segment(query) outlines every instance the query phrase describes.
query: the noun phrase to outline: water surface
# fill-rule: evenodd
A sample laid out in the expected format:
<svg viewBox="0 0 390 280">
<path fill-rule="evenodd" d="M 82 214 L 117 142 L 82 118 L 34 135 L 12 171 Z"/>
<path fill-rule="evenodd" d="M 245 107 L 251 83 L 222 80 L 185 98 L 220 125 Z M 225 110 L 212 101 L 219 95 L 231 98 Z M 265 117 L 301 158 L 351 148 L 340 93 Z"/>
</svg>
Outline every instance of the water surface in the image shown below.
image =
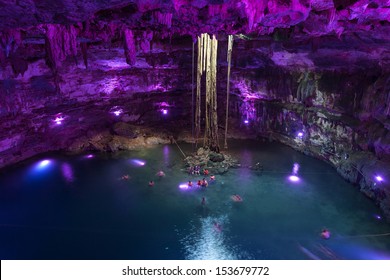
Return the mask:
<svg viewBox="0 0 390 280">
<path fill-rule="evenodd" d="M 113 155 L 99 154 L 68 156 L 57 154 L 49 154 L 0 171 L 0 259 L 390 259 L 390 235 L 376 236 L 390 232 L 390 226 L 381 219 L 379 209 L 355 187 L 345 181 L 327 164 L 301 154 L 281 144 L 250 141 L 231 142 L 229 152 L 238 158 L 244 166 L 254 165 L 259 161 L 264 167 L 264 172 L 257 172 L 247 168 L 231 169 L 227 174 L 215 176 L 217 180 L 206 189 L 180 189 L 179 185 L 184 184 L 190 180 L 194 182 L 205 177 L 190 175 L 183 171 L 183 156 L 175 145 L 166 145 L 138 151 L 121 152 Z M 299 163 L 298 182 L 288 181 L 295 163 Z M 327 240 L 321 239 L 320 233 L 323 228 L 331 230 L 331 238 Z M 243 199 L 242 203 L 231 201 L 232 194 L 239 194 Z M 185 153 L 191 153 L 192 145 L 180 144 Z M 160 179 L 155 174 L 162 169 L 167 176 Z M 156 183 L 152 188 L 147 185 L 150 179 Z M 120 180 L 124 174 L 129 174 L 129 180 Z M 206 205 L 201 205 L 202 197 L 206 198 Z"/>
</svg>

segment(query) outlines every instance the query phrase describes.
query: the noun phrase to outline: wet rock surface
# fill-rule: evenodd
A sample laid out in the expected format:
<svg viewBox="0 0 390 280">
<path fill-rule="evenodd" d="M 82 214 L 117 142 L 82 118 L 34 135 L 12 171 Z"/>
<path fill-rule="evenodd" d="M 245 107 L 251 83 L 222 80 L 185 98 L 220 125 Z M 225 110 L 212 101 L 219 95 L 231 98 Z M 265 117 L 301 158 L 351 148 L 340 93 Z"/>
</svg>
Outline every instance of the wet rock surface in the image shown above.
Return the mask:
<svg viewBox="0 0 390 280">
<path fill-rule="evenodd" d="M 241 166 L 238 161 L 231 156 L 225 153 L 217 153 L 210 150 L 206 148 L 199 148 L 195 154 L 189 156 L 184 159 L 185 163 L 186 171 L 192 173 L 193 168 L 199 167 L 202 175 L 203 170 L 207 169 L 212 175 L 223 174 L 228 172 L 229 168 L 237 168 Z"/>
</svg>

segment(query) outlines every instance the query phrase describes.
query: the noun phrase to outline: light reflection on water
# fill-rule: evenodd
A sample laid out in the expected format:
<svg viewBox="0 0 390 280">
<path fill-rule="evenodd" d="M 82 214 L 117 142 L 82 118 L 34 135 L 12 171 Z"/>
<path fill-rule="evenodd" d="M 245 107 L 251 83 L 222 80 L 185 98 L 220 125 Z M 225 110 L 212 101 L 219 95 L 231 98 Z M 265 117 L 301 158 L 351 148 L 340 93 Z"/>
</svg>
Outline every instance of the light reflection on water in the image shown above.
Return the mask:
<svg viewBox="0 0 390 280">
<path fill-rule="evenodd" d="M 242 259 L 244 258 L 249 259 L 249 255 L 240 249 L 238 245 L 232 245 L 228 233 L 229 221 L 227 215 L 221 215 L 223 216 L 214 217 L 210 216 L 205 218 L 201 218 L 195 223 L 192 222 L 190 232 L 181 239 L 185 252 L 185 258 L 191 260 L 227 260 Z"/>
</svg>

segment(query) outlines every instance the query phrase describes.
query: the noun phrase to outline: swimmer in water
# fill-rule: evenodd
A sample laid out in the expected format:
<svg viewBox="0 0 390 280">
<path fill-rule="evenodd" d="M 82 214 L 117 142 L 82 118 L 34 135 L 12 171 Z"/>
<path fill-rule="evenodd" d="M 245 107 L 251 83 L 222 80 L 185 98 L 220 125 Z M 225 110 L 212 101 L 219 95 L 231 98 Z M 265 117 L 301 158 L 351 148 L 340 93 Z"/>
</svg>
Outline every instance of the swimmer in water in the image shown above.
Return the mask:
<svg viewBox="0 0 390 280">
<path fill-rule="evenodd" d="M 189 181 L 188 183 L 188 187 L 192 187 L 193 185 L 192 181 Z"/>
<path fill-rule="evenodd" d="M 155 186 L 154 185 L 154 181 L 149 181 L 149 184 L 147 184 L 151 187 Z"/>
<path fill-rule="evenodd" d="M 206 179 L 204 178 L 203 177 L 202 183 L 202 187 L 207 187 L 208 185 L 208 183 Z"/>
<path fill-rule="evenodd" d="M 207 176 L 209 173 L 208 169 L 204 169 L 203 174 Z"/>
<path fill-rule="evenodd" d="M 211 174 L 210 179 L 211 182 L 215 180 L 215 176 L 213 174 L 212 176 Z"/>
<path fill-rule="evenodd" d="M 244 200 L 237 194 L 235 194 L 231 196 L 231 199 L 235 202 L 241 202 Z"/>
<path fill-rule="evenodd" d="M 202 197 L 202 199 L 201 203 L 203 206 L 206 205 L 206 201 L 205 197 Z"/>
<path fill-rule="evenodd" d="M 202 185 L 202 181 L 200 180 L 198 180 L 197 185 L 199 187 L 203 186 Z"/>
<path fill-rule="evenodd" d="M 194 173 L 197 175 L 200 175 L 200 167 L 196 165 L 194 169 Z"/>
<path fill-rule="evenodd" d="M 324 239 L 326 239 L 326 240 L 330 238 L 331 234 L 329 230 L 325 229 L 323 229 L 321 233 L 321 237 Z"/>
<path fill-rule="evenodd" d="M 157 172 L 156 175 L 161 178 L 164 177 L 165 177 L 165 173 L 161 170 Z"/>
<path fill-rule="evenodd" d="M 124 175 L 120 178 L 123 180 L 128 180 L 129 179 L 129 175 L 125 174 L 127 175 Z"/>
<path fill-rule="evenodd" d="M 214 223 L 214 228 L 217 232 L 221 232 L 222 231 L 222 227 L 216 220 Z"/>
</svg>

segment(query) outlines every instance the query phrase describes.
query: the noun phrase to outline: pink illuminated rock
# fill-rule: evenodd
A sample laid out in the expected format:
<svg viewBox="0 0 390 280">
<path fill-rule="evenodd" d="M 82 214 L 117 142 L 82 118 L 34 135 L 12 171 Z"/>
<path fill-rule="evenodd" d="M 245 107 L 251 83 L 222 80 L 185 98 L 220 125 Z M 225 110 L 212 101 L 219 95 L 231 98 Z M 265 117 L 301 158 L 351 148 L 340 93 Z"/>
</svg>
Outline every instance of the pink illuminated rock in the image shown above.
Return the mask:
<svg viewBox="0 0 390 280">
<path fill-rule="evenodd" d="M 76 42 L 77 33 L 76 29 L 72 26 L 66 26 L 54 24 L 49 24 L 45 26 L 46 30 L 46 45 L 47 55 L 49 62 L 50 66 L 54 68 L 61 66 L 61 62 L 65 60 L 69 55 L 77 56 L 77 40 Z"/>
<path fill-rule="evenodd" d="M 133 66 L 135 64 L 136 60 L 136 51 L 134 37 L 132 30 L 127 29 L 123 31 L 124 42 L 124 46 L 126 61 L 129 65 Z"/>
</svg>

